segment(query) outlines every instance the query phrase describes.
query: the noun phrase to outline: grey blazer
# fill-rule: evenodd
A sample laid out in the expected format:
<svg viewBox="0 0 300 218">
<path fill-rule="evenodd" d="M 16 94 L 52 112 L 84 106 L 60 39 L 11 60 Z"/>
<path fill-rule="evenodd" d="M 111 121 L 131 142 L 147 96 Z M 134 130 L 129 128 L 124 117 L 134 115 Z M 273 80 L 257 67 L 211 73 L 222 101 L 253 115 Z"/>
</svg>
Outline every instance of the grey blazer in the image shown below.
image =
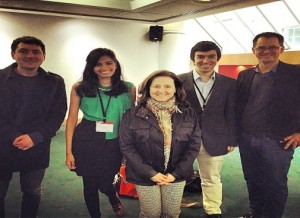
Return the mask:
<svg viewBox="0 0 300 218">
<path fill-rule="evenodd" d="M 232 78 L 216 73 L 215 85 L 214 86 L 210 97 L 207 102 L 206 106 L 205 111 L 203 111 L 197 97 L 196 92 L 193 81 L 193 76 L 192 72 L 179 75 L 179 78 L 183 81 L 185 90 L 187 94 L 186 100 L 190 103 L 191 107 L 195 110 L 198 116 L 199 122 L 201 129 L 203 143 L 207 151 L 210 155 L 215 156 L 223 155 L 227 154 L 227 146 L 237 146 L 236 139 L 236 80 Z"/>
</svg>

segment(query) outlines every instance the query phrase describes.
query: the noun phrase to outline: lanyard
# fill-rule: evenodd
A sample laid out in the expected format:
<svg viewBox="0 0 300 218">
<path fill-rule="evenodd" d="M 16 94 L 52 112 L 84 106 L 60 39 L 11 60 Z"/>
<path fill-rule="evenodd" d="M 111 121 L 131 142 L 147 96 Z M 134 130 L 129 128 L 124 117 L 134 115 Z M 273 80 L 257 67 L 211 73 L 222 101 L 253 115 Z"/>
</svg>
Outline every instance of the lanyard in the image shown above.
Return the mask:
<svg viewBox="0 0 300 218">
<path fill-rule="evenodd" d="M 103 115 L 103 122 L 106 122 L 106 116 L 107 110 L 109 106 L 111 98 L 111 96 L 109 96 L 109 99 L 105 110 L 104 107 L 103 102 L 100 92 L 98 88 L 98 94 L 99 98 L 102 111 Z"/>
<path fill-rule="evenodd" d="M 195 81 L 194 77 L 193 79 L 194 84 L 196 87 L 196 88 L 198 91 L 202 100 L 203 100 L 203 104 L 202 108 L 204 111 L 206 104 L 206 102 L 212 91 L 214 87 L 215 83 L 215 81 L 213 84 L 206 98 L 204 98 L 204 97 Z"/>
</svg>

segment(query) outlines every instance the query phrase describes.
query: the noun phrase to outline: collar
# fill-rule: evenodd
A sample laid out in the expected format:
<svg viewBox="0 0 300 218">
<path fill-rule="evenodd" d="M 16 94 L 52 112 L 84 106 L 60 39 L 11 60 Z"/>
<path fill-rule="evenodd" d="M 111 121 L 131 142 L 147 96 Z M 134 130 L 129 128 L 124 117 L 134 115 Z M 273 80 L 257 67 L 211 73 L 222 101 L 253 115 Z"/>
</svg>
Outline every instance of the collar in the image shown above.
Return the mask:
<svg viewBox="0 0 300 218">
<path fill-rule="evenodd" d="M 194 81 L 198 81 L 197 80 L 199 77 L 201 82 L 202 81 L 201 77 L 197 72 L 195 69 L 192 71 Z M 210 79 L 211 80 L 213 80 L 214 81 L 216 76 L 216 72 L 214 71 Z"/>
<path fill-rule="evenodd" d="M 279 62 L 275 65 L 274 65 L 270 72 L 275 73 L 276 73 L 278 66 Z M 256 65 L 254 69 L 255 74 L 256 73 L 260 73 L 259 69 L 259 65 Z"/>
<path fill-rule="evenodd" d="M 6 81 L 9 78 L 14 78 L 15 76 L 15 68 L 17 68 L 17 64 L 16 62 L 12 64 L 6 68 L 5 69 L 7 70 L 7 74 L 5 78 Z M 43 68 L 39 67 L 38 69 L 38 73 L 42 76 L 49 76 L 49 73 L 44 70 Z"/>
<path fill-rule="evenodd" d="M 154 116 L 153 115 L 153 114 L 149 109 L 145 107 L 140 105 L 141 106 L 135 106 L 137 107 L 136 111 L 137 109 L 136 115 L 142 117 Z"/>
</svg>

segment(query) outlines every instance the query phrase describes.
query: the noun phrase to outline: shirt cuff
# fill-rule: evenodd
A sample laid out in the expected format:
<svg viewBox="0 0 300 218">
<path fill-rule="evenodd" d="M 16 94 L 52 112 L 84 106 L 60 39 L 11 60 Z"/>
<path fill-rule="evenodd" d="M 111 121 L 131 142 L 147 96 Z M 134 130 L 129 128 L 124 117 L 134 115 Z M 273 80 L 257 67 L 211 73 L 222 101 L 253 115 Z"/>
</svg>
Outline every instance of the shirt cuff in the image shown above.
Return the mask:
<svg viewBox="0 0 300 218">
<path fill-rule="evenodd" d="M 44 141 L 44 139 L 43 135 L 39 132 L 33 132 L 29 134 L 28 134 L 31 139 L 33 142 L 33 146 L 35 146 Z"/>
</svg>

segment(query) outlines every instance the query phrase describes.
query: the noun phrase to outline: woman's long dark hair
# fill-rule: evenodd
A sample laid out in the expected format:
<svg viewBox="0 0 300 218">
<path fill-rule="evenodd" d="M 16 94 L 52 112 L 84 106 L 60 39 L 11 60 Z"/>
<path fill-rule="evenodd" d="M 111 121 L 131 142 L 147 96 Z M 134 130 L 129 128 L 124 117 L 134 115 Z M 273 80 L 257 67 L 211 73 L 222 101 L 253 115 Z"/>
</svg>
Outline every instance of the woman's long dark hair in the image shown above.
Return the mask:
<svg viewBox="0 0 300 218">
<path fill-rule="evenodd" d="M 164 76 L 172 78 L 174 81 L 176 91 L 174 95 L 175 95 L 176 99 L 176 103 L 181 106 L 186 106 L 189 104 L 185 101 L 186 93 L 183 87 L 183 82 L 172 72 L 165 70 L 158 70 L 149 75 L 140 85 L 138 89 L 138 97 L 137 101 L 138 105 L 140 105 L 145 106 L 147 101 L 150 96 L 150 87 L 153 81 L 156 77 Z"/>
<path fill-rule="evenodd" d="M 112 50 L 105 48 L 98 48 L 93 50 L 89 53 L 89 54 L 86 59 L 86 65 L 83 74 L 83 78 L 81 82 L 79 84 L 76 90 L 78 95 L 82 97 L 85 96 L 89 97 L 93 97 L 97 96 L 99 83 L 98 78 L 96 74 L 93 69 L 96 65 L 101 57 L 106 56 L 110 57 L 116 64 L 117 67 L 115 72 L 112 76 L 111 78 L 112 84 L 112 88 L 108 91 L 104 93 L 110 96 L 117 96 L 125 92 L 129 92 L 127 87 L 122 79 L 122 76 L 121 67 L 116 57 L 116 56 Z"/>
</svg>

